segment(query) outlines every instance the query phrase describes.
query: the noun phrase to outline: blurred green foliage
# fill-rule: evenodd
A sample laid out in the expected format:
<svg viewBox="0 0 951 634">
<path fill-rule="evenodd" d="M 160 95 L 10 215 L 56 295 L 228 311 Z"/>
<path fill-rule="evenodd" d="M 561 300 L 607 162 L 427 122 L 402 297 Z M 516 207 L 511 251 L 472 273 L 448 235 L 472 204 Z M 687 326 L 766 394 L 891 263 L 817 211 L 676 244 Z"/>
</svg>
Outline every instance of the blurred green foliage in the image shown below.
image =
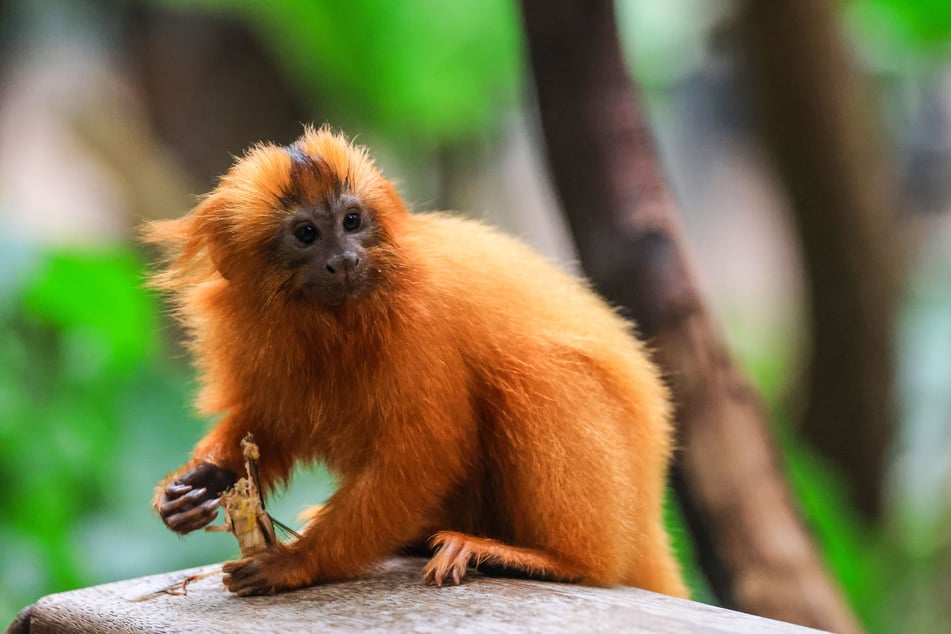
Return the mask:
<svg viewBox="0 0 951 634">
<path fill-rule="evenodd" d="M 12 618 L 16 610 L 44 593 L 143 572 L 142 564 L 161 567 L 165 552 L 151 557 L 157 525 L 151 532 L 142 520 L 148 518 L 149 490 L 170 466 L 182 460 L 197 431 L 183 409 L 188 386 L 183 368 L 168 365 L 158 353 L 160 333 L 156 301 L 141 288 L 142 268 L 139 258 L 125 247 L 92 252 L 54 251 L 34 254 L 31 267 L 19 262 L 19 275 L 5 277 L 7 289 L 0 306 L 0 475 L 9 486 L 0 487 L 0 532 L 5 547 L 0 553 L 0 620 Z M 133 553 L 116 557 L 112 551 Z"/>
<path fill-rule="evenodd" d="M 919 47 L 923 49 L 947 49 L 951 40 L 951 4 L 946 0 L 859 0 L 855 3 L 857 9 L 863 13 L 883 29 L 888 30 L 901 39 L 905 45 Z"/>
<path fill-rule="evenodd" d="M 515 4 L 508 0 L 349 0 L 345 2 L 296 0 L 266 3 L 255 0 L 163 0 L 168 4 L 192 10 L 200 8 L 229 12 L 243 19 L 264 38 L 293 77 L 292 85 L 304 90 L 313 103 L 326 104 L 335 124 L 350 129 L 366 123 L 395 140 L 449 142 L 493 125 L 514 99 L 520 78 L 520 36 Z"/>
<path fill-rule="evenodd" d="M 66 360 L 66 371 L 76 369 L 85 374 L 84 379 L 93 379 L 106 373 L 127 372 L 155 352 L 158 333 L 154 302 L 137 285 L 140 274 L 140 264 L 131 252 L 123 250 L 95 253 L 81 252 L 51 252 L 45 258 L 38 275 L 31 279 L 23 298 L 23 307 L 27 315 L 64 333 L 68 333 L 71 345 L 77 348 Z M 77 363 L 74 355 L 81 356 L 81 363 Z"/>
<path fill-rule="evenodd" d="M 196 534 L 183 541 L 166 529 L 150 510 L 151 492 L 160 477 L 183 462 L 204 426 L 188 413 L 192 383 L 185 358 L 172 361 L 161 339 L 160 301 L 143 288 L 144 266 L 139 254 L 122 245 L 104 249 L 39 251 L 22 258 L 0 260 L 4 274 L 0 306 L 0 479 L 9 485 L 0 488 L 0 622 L 8 623 L 18 610 L 44 594 L 134 576 L 219 561 L 236 555 L 236 543 L 225 535 Z M 319 503 L 329 494 L 330 484 L 325 471 L 299 477 L 307 491 L 270 505 L 272 511 L 289 520 L 307 504 Z"/>
</svg>

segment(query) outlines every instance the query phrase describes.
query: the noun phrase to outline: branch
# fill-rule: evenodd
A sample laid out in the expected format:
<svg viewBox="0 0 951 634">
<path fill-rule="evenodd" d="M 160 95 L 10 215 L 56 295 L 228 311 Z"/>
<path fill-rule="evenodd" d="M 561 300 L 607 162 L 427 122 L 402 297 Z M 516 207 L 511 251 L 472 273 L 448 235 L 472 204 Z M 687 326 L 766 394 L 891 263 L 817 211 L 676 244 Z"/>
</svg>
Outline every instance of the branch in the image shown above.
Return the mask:
<svg viewBox="0 0 951 634">
<path fill-rule="evenodd" d="M 767 143 L 792 203 L 792 216 L 798 230 L 807 274 L 811 323 L 807 402 L 803 417 L 802 436 L 840 468 L 850 487 L 858 508 L 870 517 L 880 512 L 886 456 L 897 417 L 894 399 L 894 325 L 898 285 L 898 253 L 893 213 L 896 208 L 893 176 L 887 173 L 867 100 L 863 100 L 837 22 L 836 5 L 825 0 L 777 0 L 743 2 L 740 22 L 759 113 Z"/>
</svg>

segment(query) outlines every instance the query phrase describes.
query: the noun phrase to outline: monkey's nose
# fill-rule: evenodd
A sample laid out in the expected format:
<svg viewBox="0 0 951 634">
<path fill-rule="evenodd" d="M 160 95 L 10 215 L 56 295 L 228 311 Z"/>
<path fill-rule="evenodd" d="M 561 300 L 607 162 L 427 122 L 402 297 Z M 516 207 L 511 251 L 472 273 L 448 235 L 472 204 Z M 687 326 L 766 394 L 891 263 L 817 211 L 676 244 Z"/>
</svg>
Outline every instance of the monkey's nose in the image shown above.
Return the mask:
<svg viewBox="0 0 951 634">
<path fill-rule="evenodd" d="M 327 272 L 333 275 L 339 272 L 347 276 L 358 269 L 361 263 L 359 258 L 354 252 L 348 252 L 336 255 L 329 259 L 326 265 Z"/>
</svg>

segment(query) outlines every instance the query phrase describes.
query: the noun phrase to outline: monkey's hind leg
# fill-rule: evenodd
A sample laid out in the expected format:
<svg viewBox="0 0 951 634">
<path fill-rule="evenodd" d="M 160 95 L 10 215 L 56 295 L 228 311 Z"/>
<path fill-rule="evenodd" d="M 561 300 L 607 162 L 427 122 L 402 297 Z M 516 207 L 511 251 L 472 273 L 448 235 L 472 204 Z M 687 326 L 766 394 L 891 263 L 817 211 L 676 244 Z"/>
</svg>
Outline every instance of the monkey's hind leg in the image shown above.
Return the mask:
<svg viewBox="0 0 951 634">
<path fill-rule="evenodd" d="M 450 580 L 458 585 L 470 565 L 476 567 L 482 566 L 484 571 L 494 575 L 551 581 L 572 582 L 581 580 L 584 576 L 570 565 L 553 555 L 537 549 L 512 546 L 487 538 L 476 537 L 453 531 L 444 531 L 435 534 L 429 542 L 436 552 L 424 568 L 424 581 L 439 586 Z"/>
</svg>

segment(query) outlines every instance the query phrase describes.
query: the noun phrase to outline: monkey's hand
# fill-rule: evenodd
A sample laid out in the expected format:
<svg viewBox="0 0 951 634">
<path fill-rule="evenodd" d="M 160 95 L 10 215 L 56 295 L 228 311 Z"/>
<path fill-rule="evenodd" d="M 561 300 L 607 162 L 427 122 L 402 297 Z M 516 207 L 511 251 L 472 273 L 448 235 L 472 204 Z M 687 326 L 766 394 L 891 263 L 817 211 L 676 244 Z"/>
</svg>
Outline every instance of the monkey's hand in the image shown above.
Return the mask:
<svg viewBox="0 0 951 634">
<path fill-rule="evenodd" d="M 183 472 L 173 476 L 158 487 L 153 505 L 167 526 L 172 530 L 180 534 L 185 534 L 203 527 L 212 522 L 217 515 L 221 494 L 235 483 L 236 475 L 233 471 L 216 466 L 206 462 L 200 462 Z"/>
<path fill-rule="evenodd" d="M 267 595 L 312 585 L 316 579 L 316 575 L 311 575 L 304 565 L 304 558 L 285 547 L 277 546 L 258 554 L 225 564 L 222 569 L 224 573 L 223 582 L 229 591 L 241 596 Z"/>
</svg>

